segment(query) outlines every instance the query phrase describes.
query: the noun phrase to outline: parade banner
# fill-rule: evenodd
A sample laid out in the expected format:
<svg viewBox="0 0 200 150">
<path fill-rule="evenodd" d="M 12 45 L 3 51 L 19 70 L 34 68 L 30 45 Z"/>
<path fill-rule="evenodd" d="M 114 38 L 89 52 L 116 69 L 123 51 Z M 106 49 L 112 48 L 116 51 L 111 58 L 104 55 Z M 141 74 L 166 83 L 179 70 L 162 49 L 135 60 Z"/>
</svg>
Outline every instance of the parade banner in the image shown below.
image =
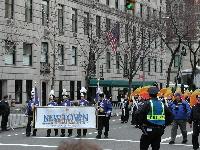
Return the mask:
<svg viewBox="0 0 200 150">
<path fill-rule="evenodd" d="M 95 107 L 79 107 L 77 106 L 75 107 L 56 106 L 52 107 L 46 106 L 44 107 L 37 107 L 36 106 L 34 119 L 35 123 L 35 128 L 45 128 L 49 129 L 54 128 L 60 129 L 65 128 L 75 129 L 84 128 L 96 128 L 96 111 Z"/>
</svg>

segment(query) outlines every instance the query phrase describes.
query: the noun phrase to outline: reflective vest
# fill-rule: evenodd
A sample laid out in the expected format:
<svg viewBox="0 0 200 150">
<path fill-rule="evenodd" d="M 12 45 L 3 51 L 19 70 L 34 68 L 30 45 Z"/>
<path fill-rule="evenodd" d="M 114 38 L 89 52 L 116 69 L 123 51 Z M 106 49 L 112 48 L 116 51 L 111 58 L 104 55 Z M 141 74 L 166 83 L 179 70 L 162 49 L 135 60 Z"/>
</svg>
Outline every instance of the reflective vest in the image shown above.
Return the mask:
<svg viewBox="0 0 200 150">
<path fill-rule="evenodd" d="M 150 110 L 147 116 L 147 121 L 153 124 L 160 125 L 165 125 L 165 116 L 164 105 L 161 101 L 157 100 L 150 100 L 151 109 Z"/>
</svg>

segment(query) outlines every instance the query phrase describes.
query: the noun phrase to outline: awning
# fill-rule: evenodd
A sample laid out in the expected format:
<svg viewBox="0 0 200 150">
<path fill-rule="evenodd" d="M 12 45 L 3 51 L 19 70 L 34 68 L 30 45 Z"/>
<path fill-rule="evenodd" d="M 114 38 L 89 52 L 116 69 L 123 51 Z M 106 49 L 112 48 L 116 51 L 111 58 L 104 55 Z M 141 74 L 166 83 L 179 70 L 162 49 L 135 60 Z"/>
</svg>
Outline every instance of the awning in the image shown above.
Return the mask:
<svg viewBox="0 0 200 150">
<path fill-rule="evenodd" d="M 129 87 L 129 85 L 128 80 L 99 80 L 99 86 L 106 87 Z M 153 85 L 157 82 L 153 81 L 132 81 L 132 87 L 136 88 L 137 87 L 144 86 Z M 91 79 L 89 83 L 89 86 L 92 87 L 97 87 L 97 84 L 98 80 L 96 79 Z"/>
</svg>

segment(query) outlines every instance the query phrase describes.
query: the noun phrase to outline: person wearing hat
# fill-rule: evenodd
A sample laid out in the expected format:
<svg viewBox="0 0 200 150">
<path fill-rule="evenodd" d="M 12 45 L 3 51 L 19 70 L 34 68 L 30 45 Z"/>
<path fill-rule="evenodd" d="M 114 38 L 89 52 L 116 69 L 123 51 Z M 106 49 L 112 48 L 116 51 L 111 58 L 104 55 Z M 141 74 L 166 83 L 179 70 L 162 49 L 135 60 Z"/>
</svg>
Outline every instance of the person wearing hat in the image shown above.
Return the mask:
<svg viewBox="0 0 200 150">
<path fill-rule="evenodd" d="M 109 99 L 105 98 L 104 99 L 104 94 L 105 93 L 101 92 L 99 94 L 99 99 L 97 103 L 97 107 L 98 119 L 98 127 L 97 125 L 98 135 L 96 137 L 97 139 L 101 139 L 101 138 L 103 127 L 105 127 L 104 138 L 108 138 L 109 124 L 109 120 L 111 115 L 112 109 L 112 105 Z"/>
<path fill-rule="evenodd" d="M 65 107 L 69 106 L 73 106 L 73 104 L 71 100 L 69 99 L 69 95 L 66 90 L 67 89 L 63 89 L 62 95 L 63 97 L 63 103 L 62 101 L 61 106 L 67 106 Z M 61 135 L 59 136 L 64 137 L 65 135 L 65 129 L 61 129 Z M 71 137 L 72 135 L 72 129 L 68 129 L 68 137 Z"/>
<path fill-rule="evenodd" d="M 86 91 L 85 87 L 82 87 L 80 91 L 81 95 L 81 98 L 78 103 L 78 106 L 85 107 L 83 106 L 88 106 L 89 104 L 89 102 L 85 99 L 87 90 Z M 81 129 L 77 129 L 77 136 L 75 137 L 81 137 Z M 83 136 L 85 137 L 87 133 L 87 129 L 83 129 Z"/>
<path fill-rule="evenodd" d="M 58 105 L 55 99 L 54 90 L 51 90 L 49 94 L 49 103 L 46 105 L 50 107 L 57 106 L 58 106 Z M 50 137 L 51 131 L 51 129 L 47 129 L 47 136 L 45 137 Z M 58 134 L 58 129 L 54 129 L 55 133 L 55 136 L 59 135 Z"/>
<path fill-rule="evenodd" d="M 161 102 L 157 97 L 159 90 L 157 87 L 151 87 L 148 89 L 149 97 L 150 95 L 150 100 L 144 102 L 144 104 L 136 111 L 136 115 L 135 117 L 136 123 L 142 131 L 143 133 L 140 140 L 140 149 L 143 150 L 148 150 L 149 146 L 150 144 L 152 148 L 154 150 L 159 150 L 160 148 L 161 137 L 164 133 L 165 126 L 170 125 L 173 119 L 173 116 L 171 112 L 166 105 Z"/>
<path fill-rule="evenodd" d="M 39 106 L 39 102 L 38 98 L 35 97 L 35 88 L 32 88 L 31 95 L 31 99 L 27 101 L 26 111 L 27 112 L 24 114 L 28 116 L 28 120 L 26 130 L 26 135 L 28 138 L 31 134 L 31 124 L 33 120 L 34 107 L 37 106 Z M 37 129 L 34 129 L 32 135 L 32 136 L 36 136 Z"/>
<path fill-rule="evenodd" d="M 193 124 L 193 130 L 192 139 L 193 149 L 195 150 L 199 149 L 199 145 L 198 138 L 200 131 L 200 95 L 197 95 L 196 98 L 197 103 L 193 106 L 191 110 L 191 114 L 189 119 L 190 127 L 192 127 L 192 122 Z"/>
<path fill-rule="evenodd" d="M 171 132 L 171 142 L 170 140 L 169 144 L 174 144 L 175 142 L 176 137 L 177 133 L 178 126 L 179 126 L 182 134 L 183 138 L 182 144 L 186 144 L 187 142 L 187 134 L 186 125 L 188 120 L 190 116 L 191 110 L 189 104 L 184 100 L 182 100 L 181 95 L 180 93 L 175 93 L 174 96 L 175 100 L 173 102 L 169 103 L 169 107 L 174 116 Z"/>
</svg>

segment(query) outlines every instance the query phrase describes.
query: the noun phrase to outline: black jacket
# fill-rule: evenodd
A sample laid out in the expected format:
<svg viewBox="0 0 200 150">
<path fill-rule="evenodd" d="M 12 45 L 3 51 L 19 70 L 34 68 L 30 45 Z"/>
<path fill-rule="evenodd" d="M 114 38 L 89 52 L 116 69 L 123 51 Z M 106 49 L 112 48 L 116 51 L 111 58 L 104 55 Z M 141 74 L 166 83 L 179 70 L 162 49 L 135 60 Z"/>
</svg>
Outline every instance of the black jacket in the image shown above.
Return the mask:
<svg viewBox="0 0 200 150">
<path fill-rule="evenodd" d="M 189 119 L 189 123 L 196 122 L 200 123 L 200 104 L 197 104 L 193 106 L 191 110 L 191 114 Z"/>
<path fill-rule="evenodd" d="M 8 102 L 4 100 L 1 100 L 0 103 L 0 109 L 1 109 L 0 113 L 5 115 L 9 115 L 10 113 L 10 107 Z"/>
<path fill-rule="evenodd" d="M 145 101 L 143 105 L 140 107 L 139 108 L 136 112 L 135 118 L 136 120 L 136 124 L 141 126 L 142 125 L 144 124 L 148 126 L 155 126 L 155 125 L 147 121 L 147 116 L 151 108 L 150 101 Z M 164 104 L 165 114 L 165 126 L 167 126 L 171 124 L 173 120 L 173 115 L 169 108 L 165 105 Z"/>
</svg>

